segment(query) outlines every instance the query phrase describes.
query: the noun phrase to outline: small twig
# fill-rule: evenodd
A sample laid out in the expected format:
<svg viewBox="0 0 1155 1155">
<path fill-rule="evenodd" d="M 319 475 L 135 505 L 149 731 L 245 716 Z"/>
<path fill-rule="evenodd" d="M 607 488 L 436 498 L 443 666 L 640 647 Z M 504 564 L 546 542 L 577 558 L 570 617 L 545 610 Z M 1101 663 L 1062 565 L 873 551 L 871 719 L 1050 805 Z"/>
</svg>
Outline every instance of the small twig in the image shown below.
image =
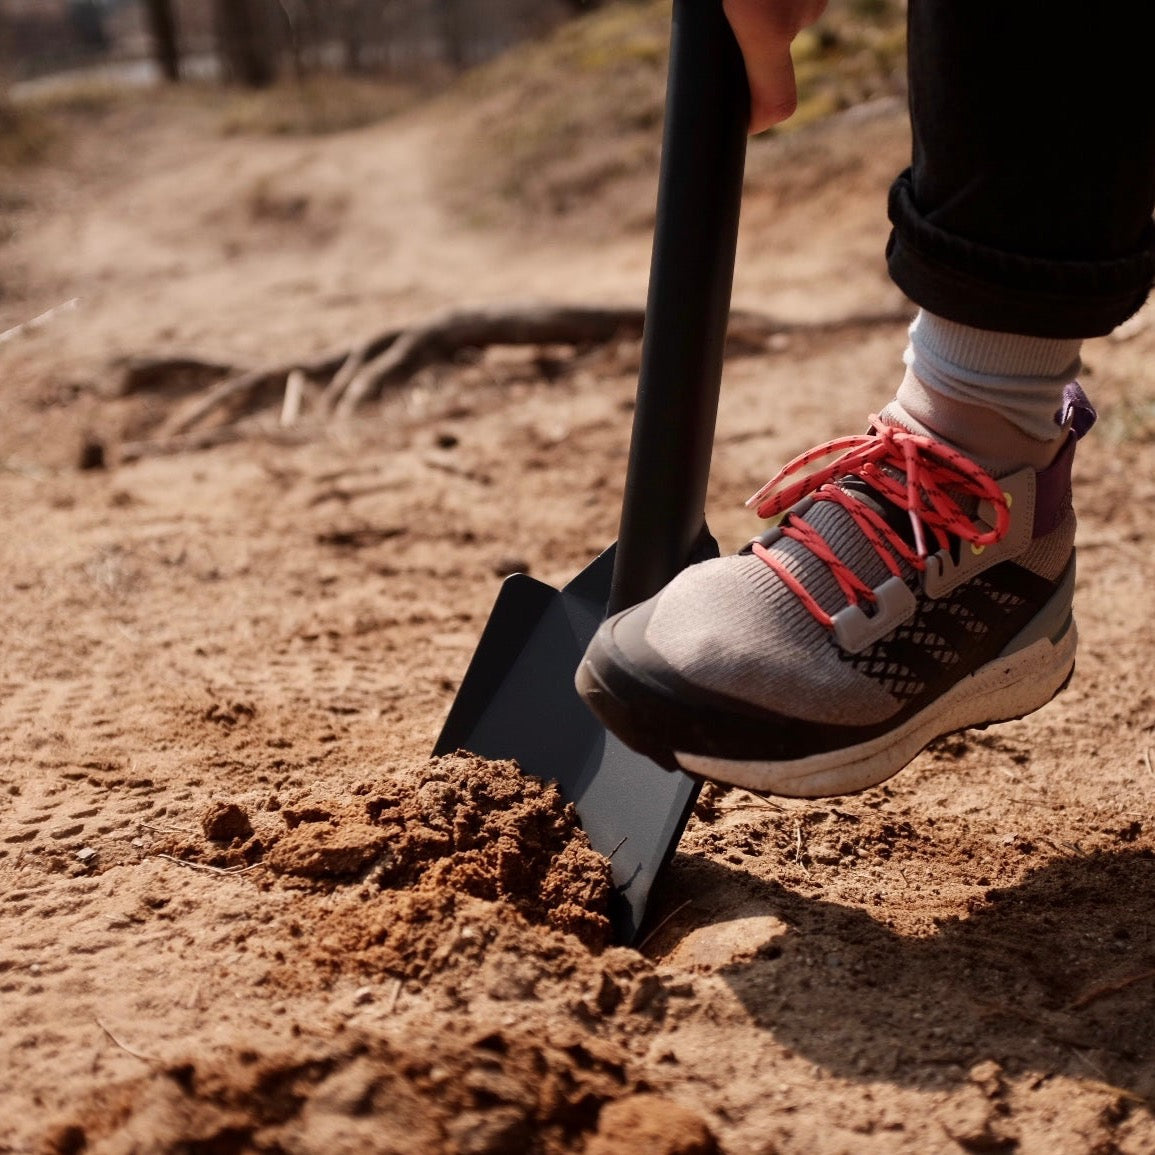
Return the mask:
<svg viewBox="0 0 1155 1155">
<path fill-rule="evenodd" d="M 650 931 L 636 948 L 639 953 L 644 952 L 645 948 L 658 933 L 672 920 L 687 907 L 691 905 L 693 899 L 687 899 L 668 914 Z"/>
<path fill-rule="evenodd" d="M 61 313 L 74 310 L 80 303 L 81 298 L 72 298 L 27 321 L 0 333 L 0 345 L 17 337 L 41 327 L 52 320 Z"/>
<path fill-rule="evenodd" d="M 190 837 L 195 836 L 195 832 L 189 829 L 170 827 L 163 827 L 140 821 L 137 823 L 141 828 L 158 833 L 175 834 L 185 835 Z"/>
<path fill-rule="evenodd" d="M 322 392 L 320 402 L 321 411 L 327 414 L 331 413 L 336 404 L 350 383 L 357 375 L 366 363 L 367 358 L 366 349 L 362 346 L 350 350 L 344 362 Z"/>
<path fill-rule="evenodd" d="M 307 376 L 298 368 L 293 370 L 287 375 L 280 419 L 280 423 L 283 428 L 291 426 L 299 419 Z"/>
<path fill-rule="evenodd" d="M 612 860 L 616 854 L 628 840 L 629 836 L 625 835 L 620 840 L 607 857 L 607 860 Z"/>
<path fill-rule="evenodd" d="M 1155 767 L 1153 769 L 1151 751 L 1149 747 L 1144 749 L 1144 758 L 1147 770 L 1150 774 L 1155 774 Z"/>
<path fill-rule="evenodd" d="M 1120 992 L 1143 981 L 1155 978 L 1155 969 L 1149 969 L 1112 982 L 1106 983 L 1090 989 L 1069 1004 L 1071 1009 L 1082 1009 L 1101 998 Z"/>
<path fill-rule="evenodd" d="M 245 873 L 260 867 L 263 863 L 255 863 L 242 867 L 221 867 L 185 860 L 166 853 L 159 853 L 151 856 L 169 861 L 188 868 L 220 875 L 237 875 Z"/>
<path fill-rule="evenodd" d="M 213 387 L 190 408 L 169 420 L 161 430 L 161 434 L 167 441 L 188 433 L 198 424 L 217 409 L 232 400 L 252 393 L 265 385 L 285 378 L 296 365 L 267 366 L 243 372 L 226 378 Z"/>
<path fill-rule="evenodd" d="M 785 811 L 785 807 L 751 791 L 741 790 L 738 791 L 751 800 L 725 809 L 735 809 L 748 808 L 754 806 L 759 806 L 769 808 L 778 811 Z"/>
<path fill-rule="evenodd" d="M 393 990 L 388 1008 L 388 1013 L 391 1014 L 395 1012 L 403 989 L 403 979 L 398 977 Z"/>
<path fill-rule="evenodd" d="M 118 1037 L 99 1017 L 95 1017 L 95 1022 L 105 1034 L 116 1046 L 132 1056 L 147 1063 L 154 1064 L 161 1061 L 157 1058 L 137 1050 Z"/>
<path fill-rule="evenodd" d="M 802 856 L 804 852 L 801 824 L 800 820 L 795 820 L 795 861 L 804 871 L 808 876 L 810 873 L 809 869 L 802 860 Z"/>
<path fill-rule="evenodd" d="M 1146 1107 L 1150 1108 L 1151 1104 L 1150 1100 L 1137 1093 L 1112 1083 L 1108 1075 L 1081 1050 L 1071 1047 L 1068 1052 L 1097 1076 L 1097 1080 L 1085 1080 L 1080 1082 L 1082 1086 L 1095 1088 L 1103 1092 Z"/>
<path fill-rule="evenodd" d="M 450 361 L 465 349 L 482 349 L 495 345 L 565 344 L 579 346 L 607 343 L 623 336 L 641 334 L 645 311 L 638 308 L 594 308 L 532 304 L 446 312 L 405 330 L 380 354 L 367 358 L 332 405 L 337 418 L 348 418 L 361 402 L 375 399 L 386 389 L 410 380 L 419 370 L 432 363 Z"/>
</svg>

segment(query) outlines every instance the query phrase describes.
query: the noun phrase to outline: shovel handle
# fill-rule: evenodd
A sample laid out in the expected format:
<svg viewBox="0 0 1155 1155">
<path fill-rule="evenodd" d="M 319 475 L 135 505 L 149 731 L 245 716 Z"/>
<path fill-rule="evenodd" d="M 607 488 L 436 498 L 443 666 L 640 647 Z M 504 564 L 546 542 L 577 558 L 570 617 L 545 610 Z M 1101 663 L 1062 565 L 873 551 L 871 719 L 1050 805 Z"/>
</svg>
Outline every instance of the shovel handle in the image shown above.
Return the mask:
<svg viewBox="0 0 1155 1155">
<path fill-rule="evenodd" d="M 719 0 L 674 0 L 665 118 L 655 228 L 641 362 L 624 497 L 608 610 L 612 613 L 642 601 L 658 591 L 688 564 L 705 530 L 705 501 L 714 435 L 733 276 L 749 114 L 749 92 L 743 60 Z"/>
</svg>

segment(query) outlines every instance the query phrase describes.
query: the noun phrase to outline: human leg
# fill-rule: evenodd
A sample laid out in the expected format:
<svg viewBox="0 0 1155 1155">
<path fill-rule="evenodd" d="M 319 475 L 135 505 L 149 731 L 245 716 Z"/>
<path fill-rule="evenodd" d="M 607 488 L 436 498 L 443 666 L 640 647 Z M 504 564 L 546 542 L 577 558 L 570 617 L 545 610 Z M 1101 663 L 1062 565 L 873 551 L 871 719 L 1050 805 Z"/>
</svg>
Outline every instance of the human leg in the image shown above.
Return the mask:
<svg viewBox="0 0 1155 1155">
<path fill-rule="evenodd" d="M 753 501 L 759 514 L 784 518 L 735 556 L 689 568 L 655 598 L 608 621 L 598 633 L 578 674 L 579 689 L 618 736 L 665 764 L 755 789 L 808 796 L 847 792 L 883 781 L 942 733 L 1023 715 L 1043 705 L 1071 676 L 1076 638 L 1071 609 L 1074 569 L 1070 471 L 1075 441 L 1094 417 L 1081 393 L 1068 387 L 1082 337 L 1106 331 L 1139 307 L 1151 282 L 1151 200 L 1155 192 L 1155 108 L 1116 107 L 1139 81 L 1082 94 L 1075 129 L 1041 119 L 1075 115 L 1060 83 L 1075 84 L 1066 66 L 1086 37 L 1086 20 L 1032 40 L 1026 5 L 951 4 L 912 0 L 912 112 L 915 123 L 914 162 L 892 193 L 891 275 L 925 310 L 912 331 L 908 379 L 865 436 L 832 444 L 844 457 L 800 484 L 790 480 L 822 455 L 804 454 Z M 1079 167 L 1081 134 L 1106 116 L 1126 118 L 1129 148 L 1152 144 L 1149 158 L 1119 162 L 1090 145 L 1097 172 L 1060 184 Z M 1111 197 L 1095 186 L 1105 172 L 1128 187 Z M 1043 88 L 1006 74 L 1015 62 Z M 1056 51 L 1050 63 L 1035 56 L 1040 44 Z M 1087 211 L 1112 217 L 1090 223 L 1078 218 Z M 919 57 L 921 34 L 933 52 Z"/>
<path fill-rule="evenodd" d="M 913 162 L 891 189 L 889 210 L 894 229 L 887 255 L 892 278 L 922 309 L 975 328 L 1043 337 L 1089 337 L 1106 334 L 1140 307 L 1155 277 L 1155 103 L 1151 98 L 1150 44 L 1155 43 L 1155 7 L 1133 0 L 1109 0 L 1093 5 L 1039 5 L 1018 0 L 911 0 L 909 69 Z"/>
<path fill-rule="evenodd" d="M 1061 445 L 1050 423 L 1066 382 L 1076 376 L 1080 339 L 1109 332 L 1141 306 L 1155 277 L 1155 107 L 1150 99 L 1149 46 L 1155 33 L 1155 7 L 1114 0 L 1099 5 L 1041 11 L 1036 5 L 981 0 L 963 5 L 934 0 L 912 0 L 909 8 L 912 165 L 893 183 L 889 208 L 894 227 L 887 254 L 892 277 L 920 307 L 905 358 L 909 370 L 898 397 L 922 421 L 974 454 L 1045 464 Z"/>
</svg>

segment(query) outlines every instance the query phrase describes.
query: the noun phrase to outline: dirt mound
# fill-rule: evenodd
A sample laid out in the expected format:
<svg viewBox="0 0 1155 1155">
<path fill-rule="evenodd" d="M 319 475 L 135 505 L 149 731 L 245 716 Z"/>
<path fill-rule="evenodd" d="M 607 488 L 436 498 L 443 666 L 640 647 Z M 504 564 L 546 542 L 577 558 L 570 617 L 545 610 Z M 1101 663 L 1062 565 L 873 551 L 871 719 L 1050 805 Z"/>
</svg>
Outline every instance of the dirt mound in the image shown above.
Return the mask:
<svg viewBox="0 0 1155 1155">
<path fill-rule="evenodd" d="M 199 1050 L 161 1060 L 111 1039 L 153 1068 L 146 1076 L 101 1089 L 47 1132 L 42 1149 L 53 1154 L 88 1152 L 350 1151 L 484 1153 L 569 1151 L 597 1133 L 603 1104 L 626 1100 L 598 1139 L 603 1155 L 642 1150 L 661 1155 L 708 1155 L 717 1148 L 706 1124 L 692 1112 L 646 1094 L 621 1041 L 600 1037 L 604 1024 L 618 1017 L 637 1035 L 658 1029 L 670 994 L 652 968 L 635 951 L 608 948 L 609 863 L 594 851 L 554 786 L 523 775 L 515 764 L 457 754 L 395 769 L 346 789 L 317 785 L 282 797 L 215 799 L 201 810 L 201 834 L 159 841 L 152 849 L 203 871 L 248 875 L 275 907 L 288 907 L 284 933 L 236 932 L 232 941 L 269 965 L 259 984 L 279 997 L 345 989 L 353 980 L 352 1008 L 377 1012 L 372 1026 L 296 1022 L 289 1031 L 229 1043 L 208 1057 Z M 642 1147 L 623 1146 L 623 1131 L 638 1126 L 645 1135 Z"/>
<path fill-rule="evenodd" d="M 589 1151 L 606 1155 L 712 1155 L 718 1149 L 705 1123 L 692 1112 L 652 1095 L 637 1094 L 626 1072 L 626 1056 L 619 1048 L 576 1035 L 544 1040 L 527 1031 L 496 1028 L 437 1040 L 406 1038 L 403 1042 L 361 1033 L 334 1043 L 317 1043 L 272 1057 L 241 1049 L 214 1061 L 192 1060 L 172 1065 L 105 1095 L 76 1121 L 56 1128 L 45 1141 L 44 1155 L 76 1155 L 80 1152 L 232 1155 L 239 1152 L 374 1151 L 383 1155 L 443 1152 L 466 1155 L 569 1152 L 584 1136 L 596 1135 Z M 598 1125 L 603 1105 L 615 1101 L 600 1132 Z"/>
<path fill-rule="evenodd" d="M 439 948 L 445 919 L 468 908 L 496 927 L 510 917 L 575 936 L 588 948 L 601 951 L 610 941 L 608 906 L 612 882 L 608 860 L 592 849 L 571 805 L 563 801 L 555 785 L 522 774 L 515 763 L 488 761 L 463 753 L 399 769 L 385 777 L 355 785 L 350 798 L 316 786 L 284 800 L 268 797 L 263 814 L 253 816 L 237 801 L 214 800 L 201 816 L 205 839 L 170 839 L 160 849 L 181 859 L 225 870 L 262 865 L 274 879 L 325 893 L 354 884 L 363 904 L 354 920 L 340 932 L 333 960 L 372 956 L 375 968 L 407 976 L 422 970 Z M 496 904 L 502 909 L 488 912 L 484 904 Z"/>
</svg>

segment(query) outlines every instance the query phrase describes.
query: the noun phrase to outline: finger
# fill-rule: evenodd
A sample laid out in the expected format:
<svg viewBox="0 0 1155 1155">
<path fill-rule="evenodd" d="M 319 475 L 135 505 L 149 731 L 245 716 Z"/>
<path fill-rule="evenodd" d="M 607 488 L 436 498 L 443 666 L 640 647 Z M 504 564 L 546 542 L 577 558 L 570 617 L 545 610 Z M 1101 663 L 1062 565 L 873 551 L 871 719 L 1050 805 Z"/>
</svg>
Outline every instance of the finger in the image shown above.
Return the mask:
<svg viewBox="0 0 1155 1155">
<path fill-rule="evenodd" d="M 747 63 L 751 95 L 751 111 L 749 129 L 750 133 L 758 133 L 789 118 L 797 108 L 797 89 L 792 60 L 788 45 L 778 53 L 763 53 L 753 70 Z"/>
<path fill-rule="evenodd" d="M 751 91 L 750 132 L 761 131 L 788 118 L 797 107 L 797 90 L 790 45 L 796 34 L 819 18 L 826 6 L 826 0 L 723 0 L 723 6 L 743 54 Z"/>
</svg>

